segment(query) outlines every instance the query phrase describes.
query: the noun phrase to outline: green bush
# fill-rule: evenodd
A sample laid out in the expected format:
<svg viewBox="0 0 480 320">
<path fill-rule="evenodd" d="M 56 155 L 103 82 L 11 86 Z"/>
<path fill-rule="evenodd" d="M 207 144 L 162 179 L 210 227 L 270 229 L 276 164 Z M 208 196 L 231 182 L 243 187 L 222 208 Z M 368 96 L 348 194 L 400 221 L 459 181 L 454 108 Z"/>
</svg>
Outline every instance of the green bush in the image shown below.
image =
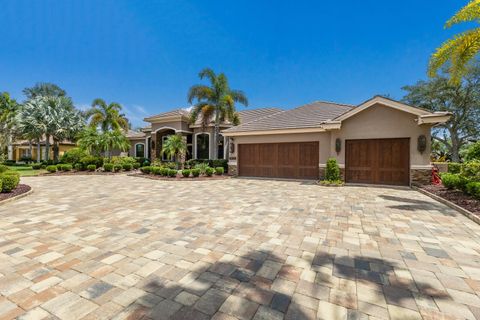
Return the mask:
<svg viewBox="0 0 480 320">
<path fill-rule="evenodd" d="M 165 177 L 168 176 L 169 172 L 169 169 L 165 167 L 160 167 L 160 175 Z"/>
<path fill-rule="evenodd" d="M 35 170 L 40 170 L 42 165 L 39 163 L 35 163 L 37 164 L 32 164 L 32 169 Z"/>
<path fill-rule="evenodd" d="M 80 163 L 76 163 L 74 167 L 76 171 L 83 171 L 84 169 L 83 165 Z"/>
<path fill-rule="evenodd" d="M 480 182 L 474 181 L 470 182 L 466 185 L 466 192 L 472 196 L 478 199 L 480 199 Z"/>
<path fill-rule="evenodd" d="M 215 170 L 213 168 L 209 167 L 208 166 L 205 170 L 205 174 L 210 177 L 212 176 Z"/>
<path fill-rule="evenodd" d="M 123 166 L 120 164 L 114 164 L 113 170 L 115 171 L 113 172 L 118 172 L 122 170 Z"/>
<path fill-rule="evenodd" d="M 130 164 L 133 166 L 134 163 L 138 163 L 136 159 L 132 157 L 128 157 L 114 156 L 109 161 L 109 162 L 114 164 L 115 165 L 119 165 Z"/>
<path fill-rule="evenodd" d="M 442 184 L 448 189 L 453 189 L 459 184 L 460 178 L 459 174 L 445 173 L 444 172 L 441 176 Z"/>
<path fill-rule="evenodd" d="M 222 175 L 224 172 L 224 167 L 216 167 L 215 170 L 215 174 L 218 175 Z"/>
<path fill-rule="evenodd" d="M 46 167 L 46 170 L 51 173 L 53 173 L 57 172 L 57 166 L 53 165 L 50 165 Z"/>
<path fill-rule="evenodd" d="M 94 164 L 89 164 L 91 165 L 87 165 L 87 167 L 86 167 L 88 171 L 92 172 L 96 170 L 97 166 Z"/>
<path fill-rule="evenodd" d="M 196 164 L 194 168 L 197 169 L 199 169 L 201 174 L 205 174 L 206 173 L 206 169 L 209 168 L 208 164 L 206 163 L 200 163 Z"/>
<path fill-rule="evenodd" d="M 2 173 L 7 171 L 10 169 L 5 165 L 0 165 L 0 173 Z"/>
<path fill-rule="evenodd" d="M 71 164 L 64 164 L 61 166 L 61 170 L 66 172 L 68 171 L 72 171 L 73 167 Z"/>
<path fill-rule="evenodd" d="M 79 148 L 74 148 L 67 151 L 62 155 L 61 160 L 62 163 L 67 163 L 72 164 L 80 162 L 81 159 L 88 156 L 88 154 L 86 151 Z"/>
<path fill-rule="evenodd" d="M 191 172 L 191 170 L 189 169 L 184 169 L 183 171 L 182 169 L 182 173 L 181 171 L 183 177 L 188 178 L 190 176 Z"/>
<path fill-rule="evenodd" d="M 456 174 L 460 173 L 462 165 L 459 163 L 453 162 L 449 162 L 448 165 L 448 173 Z"/>
<path fill-rule="evenodd" d="M 192 169 L 191 170 L 192 176 L 195 177 L 199 177 L 200 175 L 200 169 L 196 168 Z"/>
<path fill-rule="evenodd" d="M 341 180 L 340 175 L 340 169 L 338 165 L 337 160 L 334 158 L 329 158 L 326 165 L 325 180 L 332 181 L 336 181 Z"/>
<path fill-rule="evenodd" d="M 5 193 L 8 193 L 15 189 L 18 186 L 19 182 L 19 176 L 12 174 L 3 174 L 0 176 L 2 188 L 1 191 Z"/>
<path fill-rule="evenodd" d="M 469 146 L 465 154 L 465 160 L 470 161 L 475 160 L 479 160 L 480 162 L 480 141 L 477 141 Z"/>
<path fill-rule="evenodd" d="M 151 173 L 155 175 L 161 175 L 162 170 L 163 168 L 156 166 L 152 167 L 151 168 Z"/>
<path fill-rule="evenodd" d="M 88 166 L 91 165 L 95 165 L 96 169 L 98 167 L 102 167 L 104 162 L 104 159 L 101 157 L 89 156 L 85 156 L 87 157 L 83 157 L 80 161 L 84 167 L 88 169 Z"/>
<path fill-rule="evenodd" d="M 47 165 L 43 164 L 41 164 L 41 169 L 46 169 Z"/>
<path fill-rule="evenodd" d="M 475 181 L 480 181 L 480 161 L 471 161 L 464 164 L 463 163 L 461 174 L 467 178 L 467 179 Z"/>
<path fill-rule="evenodd" d="M 128 163 L 124 163 L 122 166 L 123 170 L 127 171 L 131 171 L 133 167 L 133 164 Z"/>
<path fill-rule="evenodd" d="M 178 172 L 176 169 L 168 169 L 168 176 L 171 177 L 176 177 Z"/>
<path fill-rule="evenodd" d="M 140 167 L 141 166 L 140 163 L 136 162 L 138 163 L 134 163 L 133 165 L 133 169 L 138 170 Z"/>
<path fill-rule="evenodd" d="M 114 165 L 111 163 L 105 163 L 103 166 L 105 172 L 112 172 L 114 168 Z"/>
<path fill-rule="evenodd" d="M 152 167 L 148 166 L 143 166 L 145 167 L 141 167 L 140 170 L 142 173 L 146 174 L 150 174 L 151 172 Z"/>
<path fill-rule="evenodd" d="M 221 167 L 225 170 L 223 171 L 226 172 L 228 171 L 228 160 L 224 159 L 219 159 L 215 160 L 211 160 L 210 166 L 215 168 L 220 167 Z"/>
</svg>

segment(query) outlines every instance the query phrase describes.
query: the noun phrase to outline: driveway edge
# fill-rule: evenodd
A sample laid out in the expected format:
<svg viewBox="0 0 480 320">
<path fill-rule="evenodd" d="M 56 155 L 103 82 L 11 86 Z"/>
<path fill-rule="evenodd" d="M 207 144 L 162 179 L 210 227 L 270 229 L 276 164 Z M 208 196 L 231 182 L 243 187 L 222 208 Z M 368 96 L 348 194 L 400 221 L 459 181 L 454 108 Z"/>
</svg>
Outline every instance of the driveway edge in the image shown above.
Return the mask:
<svg viewBox="0 0 480 320">
<path fill-rule="evenodd" d="M 18 200 L 29 195 L 33 193 L 34 189 L 30 186 L 30 190 L 22 194 L 0 201 L 0 206 L 1 206 L 8 203 Z"/>
<path fill-rule="evenodd" d="M 412 188 L 417 191 L 423 194 L 428 196 L 433 199 L 457 211 L 478 224 L 480 224 L 480 217 L 477 216 L 471 212 L 447 200 L 434 194 L 420 188 L 413 186 Z"/>
</svg>

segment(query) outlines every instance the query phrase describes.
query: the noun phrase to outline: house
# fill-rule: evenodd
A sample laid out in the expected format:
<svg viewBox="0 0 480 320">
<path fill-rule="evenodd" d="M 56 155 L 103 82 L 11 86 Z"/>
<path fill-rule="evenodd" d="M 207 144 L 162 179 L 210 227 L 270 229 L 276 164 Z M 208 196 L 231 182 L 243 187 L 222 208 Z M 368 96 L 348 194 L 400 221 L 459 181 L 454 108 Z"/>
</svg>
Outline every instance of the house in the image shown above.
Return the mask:
<svg viewBox="0 0 480 320">
<path fill-rule="evenodd" d="M 19 161 L 23 161 L 27 159 L 31 159 L 35 161 L 37 158 L 38 146 L 37 142 L 33 141 L 31 143 L 27 140 L 17 140 L 12 143 L 12 157 L 8 160 Z M 70 141 L 63 141 L 58 143 L 59 153 L 60 158 L 64 153 L 73 148 L 75 148 L 76 144 Z M 46 140 L 44 137 L 40 142 L 40 159 L 45 160 L 46 158 Z M 53 159 L 54 155 L 54 142 L 52 138 L 50 138 L 49 159 Z"/>
<path fill-rule="evenodd" d="M 213 123 L 203 129 L 201 123 L 189 124 L 190 114 L 185 108 L 155 115 L 144 119 L 152 125 L 144 129 L 142 133 L 130 138 L 134 154 L 154 159 L 160 158 L 160 151 L 164 140 L 171 134 L 180 134 L 185 136 L 188 148 L 186 158 L 207 159 L 213 156 L 214 148 L 218 148 L 220 158 L 228 159 L 229 173 L 234 175 L 256 177 L 305 179 L 318 179 L 324 177 L 326 164 L 329 158 L 337 158 L 344 180 L 350 183 L 363 183 L 393 185 L 405 185 L 429 183 L 431 175 L 430 152 L 431 128 L 437 124 L 447 122 L 451 114 L 443 112 L 432 112 L 404 104 L 384 97 L 377 96 L 357 106 L 319 101 L 289 110 L 273 108 L 255 109 L 240 112 L 240 125 L 236 126 L 225 122 L 221 126 L 221 134 L 218 146 L 213 146 Z"/>
</svg>

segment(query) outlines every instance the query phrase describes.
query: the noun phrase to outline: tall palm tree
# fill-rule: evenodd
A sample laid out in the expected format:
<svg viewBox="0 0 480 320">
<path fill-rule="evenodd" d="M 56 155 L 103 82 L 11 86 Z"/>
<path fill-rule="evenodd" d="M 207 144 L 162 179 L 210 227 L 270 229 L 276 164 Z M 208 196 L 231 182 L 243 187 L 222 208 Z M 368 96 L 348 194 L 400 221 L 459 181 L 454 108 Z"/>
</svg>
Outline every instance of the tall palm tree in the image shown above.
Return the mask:
<svg viewBox="0 0 480 320">
<path fill-rule="evenodd" d="M 88 127 L 79 133 L 77 141 L 77 145 L 82 149 L 95 156 L 100 156 L 102 149 L 101 140 L 100 135 L 97 128 L 92 127 Z"/>
<path fill-rule="evenodd" d="M 115 149 L 122 151 L 127 151 L 130 147 L 130 143 L 129 141 L 121 130 L 114 130 L 105 132 L 100 135 L 100 144 L 107 157 L 111 159 L 111 151 Z"/>
<path fill-rule="evenodd" d="M 192 109 L 191 116 L 191 120 L 193 124 L 200 115 L 204 128 L 214 120 L 214 144 L 215 148 L 214 159 L 218 159 L 218 151 L 219 131 L 220 123 L 227 120 L 235 124 L 239 124 L 239 118 L 235 108 L 235 102 L 248 106 L 248 99 L 242 91 L 230 89 L 226 75 L 222 73 L 217 75 L 212 69 L 206 68 L 199 73 L 200 80 L 206 78 L 210 81 L 210 86 L 204 85 L 195 85 L 190 88 L 188 94 L 188 100 L 191 104 L 195 99 L 197 102 Z"/>
<path fill-rule="evenodd" d="M 46 97 L 50 96 L 55 97 L 59 97 L 66 96 L 66 92 L 58 86 L 56 84 L 50 83 L 45 83 L 39 82 L 41 83 L 36 83 L 33 87 L 29 88 L 25 88 L 23 91 L 24 95 L 26 96 L 28 100 L 33 99 L 39 97 Z"/>
<path fill-rule="evenodd" d="M 41 139 L 45 136 L 47 132 L 48 122 L 47 118 L 45 105 L 42 99 L 33 99 L 26 102 L 21 108 L 17 116 L 17 130 L 23 135 L 27 136 L 31 139 L 36 141 L 37 145 L 37 162 L 41 162 L 41 148 L 40 143 Z"/>
<path fill-rule="evenodd" d="M 458 84 L 463 76 L 468 72 L 467 68 L 468 62 L 472 60 L 480 51 L 480 26 L 456 35 L 442 44 L 431 57 L 429 65 L 429 74 L 431 77 L 435 76 L 441 67 L 449 62 L 449 70 L 452 82 Z M 445 28 L 449 28 L 455 25 L 466 22 L 474 22 L 478 23 L 480 20 L 480 0 L 473 0 L 461 9 L 450 19 L 445 23 Z"/>
<path fill-rule="evenodd" d="M 12 137 L 15 125 L 15 116 L 19 109 L 19 104 L 13 99 L 10 96 L 7 92 L 0 93 L 0 133 L 3 137 L 4 142 L 7 146 L 8 159 L 11 160 L 13 157 Z"/>
<path fill-rule="evenodd" d="M 178 156 L 183 154 L 187 151 L 187 147 L 186 143 L 181 135 L 177 134 L 173 134 L 175 135 L 171 135 L 164 141 L 161 152 L 161 155 L 166 155 L 169 159 L 173 158 L 173 159 L 176 163 L 178 169 Z"/>
<path fill-rule="evenodd" d="M 92 108 L 86 112 L 87 117 L 90 118 L 90 126 L 95 127 L 101 126 L 100 127 L 104 133 L 110 130 L 123 130 L 127 131 L 129 127 L 128 119 L 121 112 L 122 108 L 121 105 L 115 102 L 108 104 L 103 100 L 96 98 L 92 103 Z"/>
</svg>

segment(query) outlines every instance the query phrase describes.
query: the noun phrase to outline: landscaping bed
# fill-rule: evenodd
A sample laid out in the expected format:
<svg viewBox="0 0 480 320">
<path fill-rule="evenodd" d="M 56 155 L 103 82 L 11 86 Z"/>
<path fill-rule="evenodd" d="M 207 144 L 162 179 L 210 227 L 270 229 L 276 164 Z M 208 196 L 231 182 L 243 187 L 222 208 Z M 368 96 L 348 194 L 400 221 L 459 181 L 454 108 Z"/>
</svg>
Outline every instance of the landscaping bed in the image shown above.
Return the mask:
<svg viewBox="0 0 480 320">
<path fill-rule="evenodd" d="M 17 187 L 10 192 L 8 193 L 0 193 L 0 203 L 5 200 L 13 198 L 19 196 L 28 192 L 31 190 L 31 187 L 27 185 L 23 184 L 19 184 Z"/>
<path fill-rule="evenodd" d="M 427 185 L 425 186 L 421 186 L 421 190 L 422 189 L 451 202 L 461 207 L 466 210 L 467 210 L 480 217 L 480 200 L 474 198 L 474 197 L 467 194 L 459 190 L 448 189 L 442 185 Z"/>
<path fill-rule="evenodd" d="M 151 174 L 137 173 L 132 173 L 127 176 L 140 177 L 154 180 L 173 181 L 196 181 L 215 180 L 219 180 L 230 179 L 231 177 L 232 176 L 224 175 L 218 175 L 193 177 L 193 176 L 188 177 L 184 177 L 180 174 L 178 174 L 174 177 L 169 177 L 158 175 Z"/>
</svg>

